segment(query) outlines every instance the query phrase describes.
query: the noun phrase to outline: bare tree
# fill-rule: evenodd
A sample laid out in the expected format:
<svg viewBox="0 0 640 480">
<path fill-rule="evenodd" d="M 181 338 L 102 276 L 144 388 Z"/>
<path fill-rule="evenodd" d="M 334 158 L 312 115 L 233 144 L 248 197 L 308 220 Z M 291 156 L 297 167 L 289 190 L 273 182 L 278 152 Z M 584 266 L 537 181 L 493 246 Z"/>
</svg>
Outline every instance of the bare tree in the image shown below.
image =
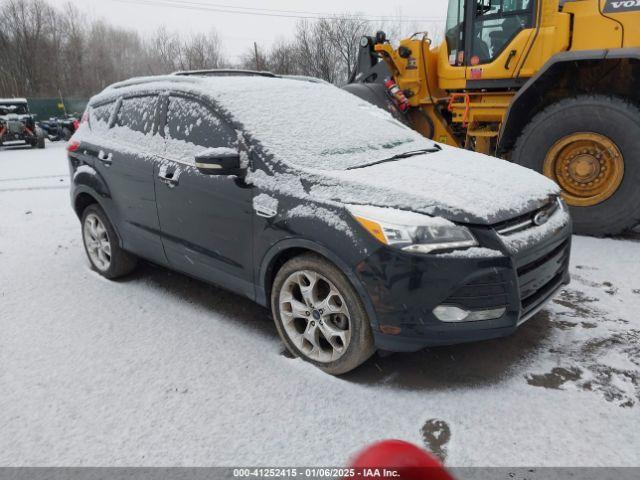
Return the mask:
<svg viewBox="0 0 640 480">
<path fill-rule="evenodd" d="M 279 39 L 272 47 L 269 52 L 266 62 L 268 69 L 274 73 L 285 75 L 303 74 L 298 61 L 298 49 L 294 43 Z"/>
<path fill-rule="evenodd" d="M 221 50 L 221 43 L 217 34 L 212 30 L 208 35 L 200 34 L 196 34 L 184 43 L 181 57 L 183 69 L 187 70 L 218 69 L 223 64 L 223 60 Z"/>
<path fill-rule="evenodd" d="M 8 95 L 56 97 L 60 91 L 64 96 L 90 96 L 110 84 L 133 76 L 164 74 L 178 70 L 222 68 L 229 65 L 223 55 L 222 43 L 215 30 L 184 37 L 161 26 L 153 35 L 143 36 L 134 31 L 114 26 L 102 20 L 90 20 L 77 9 L 71 1 L 55 9 L 43 0 L 0 0 L 0 97 Z M 390 38 L 402 38 L 416 31 L 433 29 L 429 37 L 437 41 L 441 36 L 441 27 L 408 24 L 404 22 L 387 22 L 375 25 L 355 14 L 315 20 L 303 20 L 298 23 L 292 36 L 286 39 L 281 38 L 270 47 L 256 44 L 245 51 L 237 65 L 243 68 L 272 71 L 281 74 L 295 74 L 317 77 L 338 85 L 344 84 L 357 61 L 359 39 L 364 35 L 372 35 L 379 29 L 387 30 Z"/>
<path fill-rule="evenodd" d="M 360 40 L 364 35 L 370 33 L 371 27 L 370 23 L 366 20 L 362 18 L 350 16 L 340 16 L 328 20 L 324 20 L 326 34 L 342 61 L 340 78 L 339 82 L 345 83 L 357 62 L 358 52 Z"/>
</svg>

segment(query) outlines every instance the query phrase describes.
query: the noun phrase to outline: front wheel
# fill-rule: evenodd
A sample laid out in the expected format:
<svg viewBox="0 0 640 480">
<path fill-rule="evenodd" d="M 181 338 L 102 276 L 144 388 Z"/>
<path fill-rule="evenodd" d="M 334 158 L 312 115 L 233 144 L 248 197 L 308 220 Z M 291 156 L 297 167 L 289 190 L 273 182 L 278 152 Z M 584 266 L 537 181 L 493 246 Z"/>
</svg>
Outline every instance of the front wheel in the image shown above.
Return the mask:
<svg viewBox="0 0 640 480">
<path fill-rule="evenodd" d="M 34 144 L 33 145 L 34 148 L 43 149 L 45 148 L 45 140 L 46 136 L 44 130 L 38 127 L 37 126 L 35 131 L 36 137 L 36 139 Z"/>
<path fill-rule="evenodd" d="M 374 343 L 369 320 L 361 300 L 356 291 L 342 272 L 327 260 L 315 254 L 305 254 L 290 260 L 280 269 L 276 276 L 271 294 L 272 311 L 278 332 L 288 350 L 294 355 L 313 364 L 327 373 L 338 375 L 351 371 L 367 360 L 374 352 Z"/>
<path fill-rule="evenodd" d="M 563 196 L 571 208 L 575 233 L 597 236 L 622 233 L 640 223 L 640 110 L 634 105 L 616 97 L 596 96 L 580 96 L 561 101 L 547 108 L 533 118 L 516 143 L 512 158 L 514 162 L 542 173 L 557 182 L 563 191 Z"/>
</svg>

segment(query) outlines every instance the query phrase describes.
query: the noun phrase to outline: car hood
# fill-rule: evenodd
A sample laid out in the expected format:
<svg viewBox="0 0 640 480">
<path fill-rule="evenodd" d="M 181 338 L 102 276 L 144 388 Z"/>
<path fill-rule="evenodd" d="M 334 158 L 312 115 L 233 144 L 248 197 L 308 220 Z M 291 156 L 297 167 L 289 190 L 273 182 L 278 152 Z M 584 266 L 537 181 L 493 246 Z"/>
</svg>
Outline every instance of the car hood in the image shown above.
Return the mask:
<svg viewBox="0 0 640 480">
<path fill-rule="evenodd" d="M 339 171 L 316 171 L 317 178 L 307 184 L 308 193 L 318 198 L 344 203 L 390 207 L 438 216 L 460 223 L 491 225 L 539 208 L 548 203 L 551 197 L 559 195 L 560 189 L 554 182 L 540 174 L 507 161 L 441 144 L 442 151 L 418 155 L 362 168 Z"/>
</svg>

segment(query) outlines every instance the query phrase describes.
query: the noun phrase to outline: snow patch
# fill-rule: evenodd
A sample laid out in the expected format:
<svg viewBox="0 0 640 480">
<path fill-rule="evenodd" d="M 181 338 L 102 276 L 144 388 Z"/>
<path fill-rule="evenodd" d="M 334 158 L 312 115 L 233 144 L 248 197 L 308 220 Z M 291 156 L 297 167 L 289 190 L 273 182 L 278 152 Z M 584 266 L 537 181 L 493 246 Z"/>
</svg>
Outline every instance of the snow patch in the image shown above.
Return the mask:
<svg viewBox="0 0 640 480">
<path fill-rule="evenodd" d="M 287 212 L 287 217 L 292 218 L 300 217 L 304 218 L 317 219 L 323 222 L 333 228 L 346 234 L 351 238 L 354 238 L 354 234 L 346 221 L 333 211 L 323 207 L 312 204 L 300 204 Z"/>
<path fill-rule="evenodd" d="M 512 253 L 516 253 L 525 249 L 533 245 L 554 234 L 559 230 L 567 225 L 570 221 L 569 213 L 562 208 L 558 208 L 551 217 L 548 222 L 540 226 L 535 226 L 526 230 L 509 235 L 500 237 L 508 250 Z"/>
<path fill-rule="evenodd" d="M 271 211 L 277 214 L 278 208 L 278 200 L 266 194 L 262 193 L 253 198 L 253 206 L 255 210 L 263 210 Z"/>
<path fill-rule="evenodd" d="M 443 258 L 491 258 L 502 257 L 505 255 L 500 251 L 483 247 L 474 247 L 464 250 L 458 250 L 448 253 L 436 254 L 436 256 Z"/>
</svg>

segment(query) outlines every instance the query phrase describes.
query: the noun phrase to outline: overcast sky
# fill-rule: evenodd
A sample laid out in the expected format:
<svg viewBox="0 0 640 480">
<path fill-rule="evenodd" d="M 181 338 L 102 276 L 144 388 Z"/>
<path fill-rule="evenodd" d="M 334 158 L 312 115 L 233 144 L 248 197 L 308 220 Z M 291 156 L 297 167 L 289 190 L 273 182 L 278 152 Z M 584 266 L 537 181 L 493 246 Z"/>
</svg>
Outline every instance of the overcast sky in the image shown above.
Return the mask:
<svg viewBox="0 0 640 480">
<path fill-rule="evenodd" d="M 132 28 L 144 33 L 151 32 L 163 24 L 172 29 L 187 34 L 194 32 L 207 32 L 213 26 L 222 40 L 227 58 L 234 61 L 255 41 L 262 45 L 270 45 L 275 39 L 290 37 L 298 19 L 278 15 L 315 16 L 305 12 L 325 14 L 358 13 L 377 18 L 400 19 L 408 29 L 416 28 L 430 30 L 443 23 L 446 16 L 447 0 L 324 0 L 320 2 L 288 0 L 70 0 L 92 17 L 105 19 L 115 24 Z M 48 0 L 52 5 L 63 6 L 69 0 Z M 163 6 L 163 3 L 181 4 L 192 9 Z M 207 8 L 245 12 L 244 14 L 207 10 Z M 259 8 L 262 15 L 246 14 Z"/>
</svg>

